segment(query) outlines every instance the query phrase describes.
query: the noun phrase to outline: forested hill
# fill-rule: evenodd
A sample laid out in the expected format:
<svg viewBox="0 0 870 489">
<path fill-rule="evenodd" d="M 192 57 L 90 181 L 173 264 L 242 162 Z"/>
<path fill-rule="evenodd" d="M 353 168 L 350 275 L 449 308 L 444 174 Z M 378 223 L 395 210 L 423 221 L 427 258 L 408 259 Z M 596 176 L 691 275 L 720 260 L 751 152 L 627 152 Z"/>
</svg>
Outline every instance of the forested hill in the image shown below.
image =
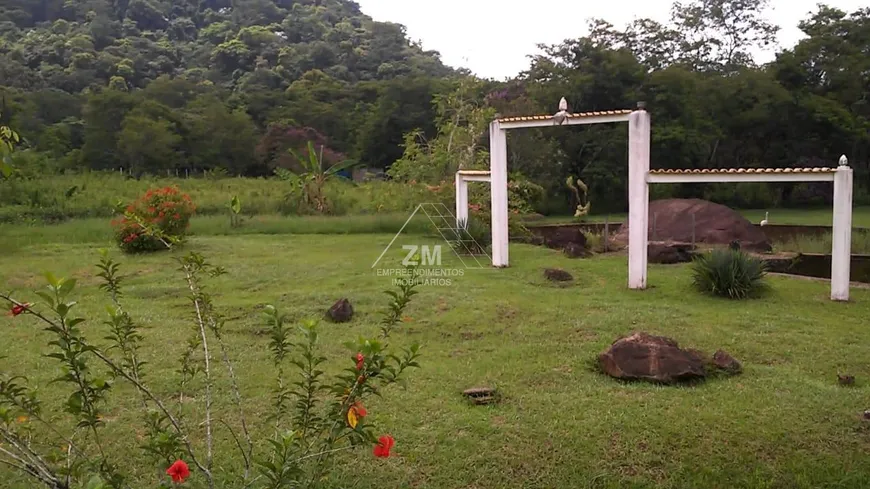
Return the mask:
<svg viewBox="0 0 870 489">
<path fill-rule="evenodd" d="M 3 37 L 0 53 L 3 84 L 25 89 L 57 88 L 73 94 L 106 86 L 140 88 L 161 75 L 172 75 L 229 86 L 263 85 L 269 87 L 287 86 L 310 70 L 321 70 L 327 75 L 341 81 L 384 80 L 407 75 L 443 76 L 449 73 L 435 53 L 427 52 L 408 41 L 401 25 L 374 21 L 362 13 L 355 2 L 346 0 L 6 0 L 0 8 L 0 31 Z"/>
<path fill-rule="evenodd" d="M 150 173 L 223 168 L 233 174 L 269 175 L 287 147 L 312 140 L 334 151 L 382 168 L 401 156 L 403 133 L 419 128 L 430 134 L 434 128 L 433 94 L 454 71 L 443 64 L 437 52 L 425 51 L 407 38 L 402 25 L 374 21 L 350 0 L 4 0 L 0 5 L 0 122 L 13 125 L 38 153 L 38 161 L 27 162 L 21 167 L 51 171 L 67 168 L 116 169 L 120 167 Z"/>
<path fill-rule="evenodd" d="M 777 28 L 766 17 L 769 0 L 686 0 L 674 3 L 668 23 L 641 18 L 619 27 L 600 19 L 590 19 L 587 35 L 548 46 L 531 59 L 527 70 L 505 83 L 479 79 L 466 71 L 445 67 L 437 55 L 409 41 L 400 25 L 372 21 L 350 0 L 0 0 L 0 125 L 12 126 L 25 140 L 10 158 L 22 179 L 63 171 L 125 169 L 125 173 L 161 175 L 222 169 L 233 175 L 272 176 L 276 167 L 299 167 L 287 149 L 303 150 L 311 140 L 329 161 L 356 160 L 368 167 L 389 168 L 392 178 L 435 185 L 452 179 L 458 165 L 485 167 L 488 123 L 497 114 L 552 113 L 563 96 L 575 112 L 630 108 L 644 100 L 653 118 L 652 159 L 657 168 L 713 168 L 831 166 L 845 153 L 855 171 L 855 202 L 870 202 L 870 7 L 848 12 L 821 5 L 797 25 L 805 36 L 796 45 L 777 48 L 775 60 L 760 67 L 750 53 L 773 49 Z M 582 176 L 597 209 L 625 207 L 627 133 L 624 127 L 601 125 L 568 131 L 543 128 L 511 134 L 510 169 L 547 188 L 547 194 L 571 198 L 564 184 L 568 176 Z M 765 185 L 734 186 L 662 186 L 658 196 L 703 197 L 743 207 L 768 207 L 780 202 L 823 204 L 830 196 L 830 186 L 785 186 L 780 193 Z"/>
</svg>

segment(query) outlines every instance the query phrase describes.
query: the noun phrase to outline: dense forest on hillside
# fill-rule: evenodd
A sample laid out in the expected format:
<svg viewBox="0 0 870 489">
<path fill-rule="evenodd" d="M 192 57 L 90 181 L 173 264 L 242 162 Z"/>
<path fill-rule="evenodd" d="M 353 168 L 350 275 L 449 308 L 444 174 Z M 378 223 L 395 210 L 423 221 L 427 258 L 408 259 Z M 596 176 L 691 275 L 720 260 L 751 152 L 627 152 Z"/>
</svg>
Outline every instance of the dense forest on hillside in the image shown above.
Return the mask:
<svg viewBox="0 0 870 489">
<path fill-rule="evenodd" d="M 437 182 L 447 179 L 457 167 L 485 164 L 485 125 L 494 114 L 553 113 L 560 98 L 567 97 L 573 111 L 631 108 L 642 99 L 653 115 L 653 167 L 669 168 L 833 165 L 844 152 L 857 171 L 858 200 L 868 195 L 870 138 L 870 8 L 849 13 L 821 5 L 799 25 L 806 37 L 796 46 L 779 51 L 773 63 L 755 66 L 749 52 L 773 44 L 777 30 L 764 18 L 766 0 L 700 0 L 675 6 L 668 24 L 641 19 L 621 28 L 593 18 L 588 35 L 543 48 L 544 54 L 534 57 L 527 71 L 508 81 L 483 80 L 442 64 L 438 54 L 409 41 L 401 25 L 373 21 L 349 0 L 4 0 L 0 6 L 0 125 L 12 125 L 26 140 L 14 157 L 23 178 L 43 173 L 124 168 L 135 175 L 223 169 L 234 175 L 270 176 L 275 167 L 294 167 L 286 148 L 302 148 L 309 139 L 324 148 L 328 160 L 351 158 L 371 168 L 393 168 L 393 178 Z M 626 130 L 615 127 L 533 129 L 510 136 L 510 167 L 559 195 L 567 192 L 560 184 L 569 173 L 585 179 L 598 209 L 624 207 Z M 743 206 L 824 202 L 828 195 L 823 187 L 792 185 L 773 191 L 764 185 L 746 185 L 735 195 L 734 186 L 705 187 L 705 195 Z M 697 195 L 697 186 L 671 190 L 681 196 Z"/>
</svg>

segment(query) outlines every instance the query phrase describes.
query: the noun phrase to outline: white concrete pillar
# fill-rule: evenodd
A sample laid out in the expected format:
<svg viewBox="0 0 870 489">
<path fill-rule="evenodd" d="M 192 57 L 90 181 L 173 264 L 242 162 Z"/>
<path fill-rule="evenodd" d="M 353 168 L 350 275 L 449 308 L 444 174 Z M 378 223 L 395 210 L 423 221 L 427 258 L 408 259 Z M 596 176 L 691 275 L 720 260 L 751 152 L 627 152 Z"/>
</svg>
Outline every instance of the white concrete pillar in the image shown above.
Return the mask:
<svg viewBox="0 0 870 489">
<path fill-rule="evenodd" d="M 467 223 L 468 215 L 468 183 L 459 172 L 455 177 L 456 204 L 455 213 L 457 222 L 456 223 L 456 228 L 461 228 L 463 222 Z"/>
<path fill-rule="evenodd" d="M 497 267 L 507 267 L 509 263 L 508 200 L 507 177 L 507 148 L 506 131 L 500 127 L 500 123 L 496 120 L 490 124 L 490 160 L 491 182 L 492 246 L 492 253 L 493 265 Z"/>
<path fill-rule="evenodd" d="M 831 299 L 835 301 L 849 301 L 849 295 L 851 256 L 852 212 L 853 172 L 849 166 L 845 155 L 840 158 L 839 166 L 834 176 L 834 192 L 832 242 Z"/>
<path fill-rule="evenodd" d="M 650 167 L 650 116 L 646 111 L 640 108 L 631 113 L 629 120 L 629 168 L 628 183 L 629 205 L 629 260 L 628 283 L 630 289 L 645 289 L 647 285 L 647 272 L 649 197 L 648 184 L 646 180 Z"/>
</svg>

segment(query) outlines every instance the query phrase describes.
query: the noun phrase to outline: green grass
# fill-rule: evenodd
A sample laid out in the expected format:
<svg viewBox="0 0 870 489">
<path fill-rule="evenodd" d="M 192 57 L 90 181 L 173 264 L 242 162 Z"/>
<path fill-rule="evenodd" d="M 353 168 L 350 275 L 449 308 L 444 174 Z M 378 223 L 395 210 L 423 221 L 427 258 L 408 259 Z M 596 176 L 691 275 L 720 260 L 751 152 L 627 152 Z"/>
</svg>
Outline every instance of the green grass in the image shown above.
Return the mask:
<svg viewBox="0 0 870 489">
<path fill-rule="evenodd" d="M 542 247 L 513 245 L 510 269 L 468 270 L 448 287 L 422 287 L 407 313 L 413 318 L 393 334 L 394 347 L 423 344 L 422 370 L 411 372 L 407 389 L 393 388 L 367 406 L 371 420 L 398 440 L 391 459 L 374 459 L 367 448 L 340 456 L 325 488 L 493 488 L 516 487 L 601 488 L 870 488 L 870 429 L 860 419 L 870 393 L 870 290 L 854 289 L 852 303 L 832 303 L 826 283 L 770 276 L 771 291 L 765 299 L 736 302 L 707 298 L 694 292 L 687 266 L 650 266 L 648 291 L 626 290 L 626 258 L 616 255 L 575 261 Z M 253 234 L 241 236 L 194 236 L 187 246 L 229 271 L 210 284 L 217 306 L 228 316 L 227 340 L 243 385 L 245 407 L 259 440 L 268 435 L 268 398 L 273 376 L 260 317 L 263 304 L 275 303 L 294 320 L 320 316 L 338 297 L 350 297 L 358 314 L 351 324 L 321 326 L 321 341 L 331 372 L 350 361 L 342 342 L 375 334 L 388 280 L 375 274 L 370 266 L 392 238 L 391 234 L 334 236 Z M 130 312 L 145 325 L 144 359 L 149 362 L 147 379 L 162 396 L 172 392 L 178 380 L 175 363 L 194 327 L 173 255 L 179 252 L 119 258 L 128 277 L 125 301 Z M 590 370 L 590 362 L 618 336 L 637 330 L 672 336 L 683 345 L 710 352 L 722 347 L 744 363 L 744 375 L 689 387 L 666 387 L 613 381 Z M 93 319 L 83 326 L 88 337 L 102 344 L 105 329 L 101 322 L 107 298 L 97 290 L 95 246 L 89 243 L 35 245 L 0 256 L 0 285 L 31 301 L 45 269 L 79 279 L 79 312 Z M 56 409 L 67 388 L 47 383 L 60 373 L 54 361 L 42 357 L 48 337 L 31 318 L 0 318 L 0 369 L 27 375 L 42 386 L 47 408 L 61 421 L 69 420 Z M 137 447 L 138 413 L 132 391 L 120 383 L 106 420 L 108 454 L 140 481 L 134 487 L 156 487 Z M 241 487 L 225 481 L 241 467 L 225 429 L 218 430 L 219 487 Z M 460 390 L 477 385 L 496 386 L 505 396 L 500 405 L 473 408 L 461 399 Z M 544 267 L 562 267 L 578 278 L 572 287 L 552 287 L 542 277 Z M 0 488 L 33 487 L 4 466 L 0 466 Z M 227 413 L 229 395 L 225 378 L 219 378 L 217 405 Z M 854 389 L 837 386 L 836 373 L 851 372 L 859 381 Z M 400 249 L 386 257 L 392 264 L 402 256 Z M 445 267 L 459 265 L 454 257 L 445 255 Z M 186 485 L 204 487 L 198 474 Z M 395 246 L 421 239 L 410 237 Z"/>
<path fill-rule="evenodd" d="M 774 252 L 816 253 L 825 254 L 830 254 L 832 249 L 832 236 L 831 232 L 816 236 L 811 235 L 797 236 L 789 239 L 773 242 Z M 866 231 L 857 231 L 852 233 L 851 242 L 851 249 L 853 254 L 870 254 L 870 232 Z"/>
<path fill-rule="evenodd" d="M 73 218 L 110 217 L 118 200 L 126 203 L 134 200 L 149 189 L 175 185 L 190 195 L 197 208 L 197 215 L 229 215 L 228 206 L 233 196 L 239 196 L 243 215 L 297 214 L 292 206 L 288 206 L 285 197 L 290 188 L 289 184 L 276 178 L 164 178 L 144 177 L 140 180 L 125 178 L 112 172 L 91 172 L 82 174 L 60 175 L 49 175 L 33 180 L 0 180 L 0 223 L 55 222 Z M 330 213 L 336 215 L 372 215 L 386 213 L 410 213 L 418 204 L 444 201 L 452 207 L 453 198 L 452 187 L 440 192 L 430 189 L 425 185 L 375 181 L 357 184 L 342 180 L 334 180 L 327 183 L 324 192 L 330 203 Z"/>
<path fill-rule="evenodd" d="M 244 216 L 240 227 L 231 227 L 229 215 L 195 216 L 191 221 L 190 235 L 195 236 L 214 236 L 259 234 L 272 235 L 297 234 L 332 234 L 397 233 L 408 222 L 402 233 L 419 234 L 434 232 L 431 224 L 422 214 L 409 221 L 410 214 L 402 213 L 353 216 L 292 216 L 270 215 Z M 56 224 L 0 224 L 0 249 L 8 253 L 30 246 L 50 244 L 82 244 L 89 243 L 100 246 L 112 247 L 113 232 L 109 220 L 104 218 L 88 218 L 71 220 Z"/>
</svg>

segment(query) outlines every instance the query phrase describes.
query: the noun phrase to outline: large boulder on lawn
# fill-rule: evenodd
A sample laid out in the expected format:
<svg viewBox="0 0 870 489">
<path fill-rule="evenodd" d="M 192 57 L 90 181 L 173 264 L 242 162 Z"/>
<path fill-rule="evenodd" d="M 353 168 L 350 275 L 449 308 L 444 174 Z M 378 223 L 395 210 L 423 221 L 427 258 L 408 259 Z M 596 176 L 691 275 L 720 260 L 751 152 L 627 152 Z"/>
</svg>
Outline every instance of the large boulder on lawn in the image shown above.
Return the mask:
<svg viewBox="0 0 870 489">
<path fill-rule="evenodd" d="M 341 323 L 350 321 L 354 313 L 353 307 L 347 298 L 343 298 L 336 302 L 327 312 L 327 316 L 332 322 Z"/>
<path fill-rule="evenodd" d="M 742 249 L 750 251 L 767 252 L 772 250 L 771 244 L 764 232 L 737 212 L 723 205 L 699 199 L 666 199 L 651 202 L 649 208 L 649 240 L 654 241 L 668 241 L 686 243 L 692 243 L 694 223 L 694 242 L 717 245 L 728 245 L 735 241 L 739 241 Z M 629 226 L 627 221 L 612 238 L 618 244 L 627 244 Z"/>
<path fill-rule="evenodd" d="M 651 335 L 640 331 L 628 337 L 618 339 L 605 351 L 600 354 L 598 358 L 602 371 L 614 378 L 626 380 L 642 380 L 665 384 L 701 379 L 706 376 L 703 358 L 693 352 L 680 349 L 676 341 L 667 337 Z"/>
</svg>

